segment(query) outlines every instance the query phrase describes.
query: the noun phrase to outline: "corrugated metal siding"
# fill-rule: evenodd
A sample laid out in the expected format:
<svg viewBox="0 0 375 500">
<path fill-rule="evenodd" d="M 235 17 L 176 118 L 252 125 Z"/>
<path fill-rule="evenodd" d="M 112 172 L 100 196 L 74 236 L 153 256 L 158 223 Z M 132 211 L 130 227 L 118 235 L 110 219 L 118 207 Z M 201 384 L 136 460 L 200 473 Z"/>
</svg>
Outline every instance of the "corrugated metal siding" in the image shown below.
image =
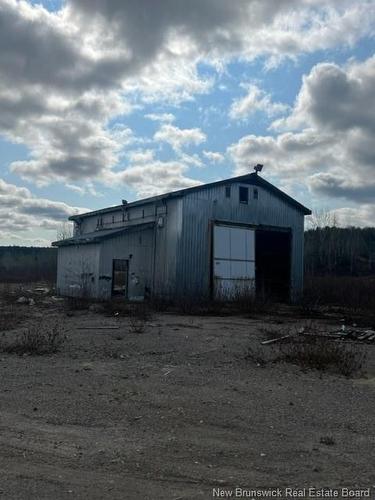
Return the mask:
<svg viewBox="0 0 375 500">
<path fill-rule="evenodd" d="M 136 231 L 106 240 L 101 243 L 100 262 L 98 281 L 99 285 L 98 292 L 98 296 L 103 299 L 107 299 L 111 297 L 112 285 L 112 273 L 113 259 L 124 259 L 129 261 L 129 284 L 128 299 L 142 298 L 145 294 L 146 288 L 151 292 L 152 287 L 153 265 L 154 229 L 148 229 L 141 231 Z"/>
<path fill-rule="evenodd" d="M 61 247 L 58 250 L 57 290 L 59 295 L 68 296 L 79 296 L 96 297 L 98 293 L 98 275 L 99 267 L 100 247 L 97 243 L 90 245 L 80 245 Z"/>
<path fill-rule="evenodd" d="M 179 252 L 178 247 L 180 243 L 182 228 L 182 210 L 183 204 L 182 199 L 173 199 L 168 201 L 165 207 L 164 212 L 157 216 L 162 218 L 162 228 L 157 223 L 155 238 L 155 256 L 154 285 L 153 290 L 155 294 L 169 297 L 174 295 L 179 284 L 178 279 L 176 279 L 177 260 Z"/>
<path fill-rule="evenodd" d="M 258 187 L 258 199 L 254 199 L 253 195 L 255 187 L 247 184 L 242 184 L 249 189 L 249 201 L 247 205 L 239 203 L 239 184 L 231 184 L 231 198 L 225 198 L 225 185 L 188 193 L 183 198 L 176 198 L 145 207 L 148 211 L 142 212 L 143 206 L 134 207 L 129 222 L 122 222 L 122 212 L 118 210 L 104 215 L 105 221 L 105 228 L 131 225 L 152 220 L 156 222 L 161 218 L 161 225 L 156 224 L 155 229 L 127 234 L 104 241 L 99 245 L 95 244 L 60 248 L 58 260 L 58 285 L 60 293 L 67 294 L 68 287 L 72 282 L 72 274 L 79 272 L 83 261 L 89 264 L 90 272 L 95 273 L 95 279 L 91 286 L 91 293 L 102 298 L 108 298 L 111 294 L 112 262 L 114 258 L 129 259 L 129 273 L 135 272 L 140 277 L 139 282 L 130 291 L 130 295 L 141 296 L 146 288 L 158 295 L 174 297 L 180 295 L 206 296 L 210 294 L 211 266 L 211 242 L 213 221 L 218 220 L 225 222 L 290 228 L 292 235 L 292 266 L 291 277 L 292 295 L 296 296 L 303 288 L 303 234 L 304 216 L 300 211 L 265 189 Z M 97 216 L 86 218 L 82 225 L 85 233 L 96 229 Z M 114 214 L 116 223 L 111 223 Z M 66 271 L 71 265 L 71 271 Z"/>
<path fill-rule="evenodd" d="M 100 216 L 95 215 L 84 218 L 80 226 L 80 233 L 83 234 L 92 232 L 97 230 L 98 226 L 98 219 L 102 219 L 102 224 L 99 229 L 107 229 L 118 228 L 142 223 L 155 221 L 156 205 L 145 204 L 137 207 L 131 208 L 127 210 L 126 220 L 123 220 L 124 211 L 114 208 L 113 212 L 106 213 Z"/>
<path fill-rule="evenodd" d="M 249 188 L 249 203 L 245 205 L 239 203 L 238 184 L 231 184 L 231 198 L 225 198 L 225 186 L 220 186 L 187 194 L 183 200 L 183 220 L 182 233 L 179 243 L 177 282 L 181 284 L 181 290 L 183 294 L 197 294 L 206 295 L 210 293 L 211 259 L 211 234 L 210 221 L 216 220 L 257 225 L 274 226 L 292 229 L 292 260 L 291 281 L 292 295 L 294 296 L 302 290 L 303 282 L 303 229 L 304 219 L 303 214 L 268 191 L 258 187 L 258 199 L 253 198 L 253 186 L 243 185 Z"/>
</svg>

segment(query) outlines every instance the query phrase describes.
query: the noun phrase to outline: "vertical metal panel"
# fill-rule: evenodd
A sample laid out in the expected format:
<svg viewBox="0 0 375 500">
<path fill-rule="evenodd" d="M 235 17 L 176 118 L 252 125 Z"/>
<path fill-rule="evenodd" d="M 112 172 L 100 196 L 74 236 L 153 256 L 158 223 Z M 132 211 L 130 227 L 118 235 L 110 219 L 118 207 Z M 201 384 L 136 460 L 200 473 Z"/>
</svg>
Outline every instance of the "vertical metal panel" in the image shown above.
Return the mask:
<svg viewBox="0 0 375 500">
<path fill-rule="evenodd" d="M 98 280 L 99 266 L 100 248 L 98 244 L 85 245 L 65 246 L 58 248 L 57 290 L 60 295 L 69 296 L 79 296 L 96 297 L 98 293 Z"/>
<path fill-rule="evenodd" d="M 253 198 L 253 187 L 249 185 L 249 201 L 247 205 L 239 203 L 239 184 L 233 184 L 230 198 L 225 198 L 225 186 L 218 186 L 193 192 L 184 196 L 183 203 L 182 232 L 178 249 L 177 281 L 178 291 L 187 294 L 210 295 L 211 254 L 209 233 L 210 227 L 210 221 L 216 220 L 260 226 L 272 226 L 291 229 L 292 237 L 291 276 L 291 291 L 292 297 L 296 297 L 302 290 L 303 284 L 303 237 L 304 217 L 302 213 L 292 206 L 265 189 L 258 187 L 258 199 Z"/>
<path fill-rule="evenodd" d="M 257 226 L 270 226 L 290 228 L 292 233 L 291 278 L 292 296 L 296 297 L 302 291 L 303 281 L 303 235 L 304 215 L 294 207 L 263 188 L 257 186 L 258 198 L 254 196 L 254 187 L 244 184 L 249 190 L 248 204 L 239 203 L 239 183 L 231 184 L 230 198 L 225 196 L 225 185 L 206 188 L 189 193 L 181 198 L 170 199 L 158 207 L 154 204 L 129 208 L 129 221 L 122 221 L 122 211 L 118 209 L 103 215 L 106 228 L 134 225 L 151 220 L 157 222 L 161 217 L 161 223 L 148 233 L 146 247 L 138 242 L 139 232 L 108 240 L 97 245 L 83 245 L 79 247 L 59 247 L 59 268 L 63 269 L 70 258 L 72 267 L 77 270 L 80 266 L 79 259 L 88 261 L 98 277 L 104 276 L 92 285 L 92 292 L 102 297 L 108 297 L 110 287 L 109 278 L 111 272 L 108 264 L 114 258 L 127 258 L 130 253 L 134 254 L 133 267 L 142 274 L 142 286 L 151 288 L 156 294 L 173 296 L 180 295 L 208 296 L 211 290 L 212 250 L 211 234 L 214 221 L 245 224 Z M 90 232 L 96 230 L 97 216 L 93 216 L 83 220 L 81 232 Z M 58 285 L 64 291 L 69 280 L 65 274 L 59 270 Z M 134 293 L 141 287 L 134 282 Z M 111 223 L 114 215 L 115 222 Z M 96 247 L 95 251 L 89 249 Z"/>
<path fill-rule="evenodd" d="M 164 214 L 162 216 L 162 225 L 157 224 L 155 236 L 155 248 L 154 277 L 153 292 L 158 295 L 169 297 L 175 296 L 176 290 L 180 284 L 177 274 L 177 261 L 179 254 L 179 245 L 181 244 L 182 222 L 182 207 L 183 209 L 182 199 L 176 199 L 168 200 Z"/>
<path fill-rule="evenodd" d="M 143 299 L 148 289 L 151 293 L 152 283 L 154 231 L 155 230 L 151 229 L 137 231 L 135 230 L 110 239 L 105 240 L 101 243 L 100 260 L 100 270 L 98 280 L 98 296 L 103 299 L 110 298 L 112 289 L 112 272 L 114 259 L 123 259 L 129 261 L 128 274 L 128 299 Z"/>
</svg>

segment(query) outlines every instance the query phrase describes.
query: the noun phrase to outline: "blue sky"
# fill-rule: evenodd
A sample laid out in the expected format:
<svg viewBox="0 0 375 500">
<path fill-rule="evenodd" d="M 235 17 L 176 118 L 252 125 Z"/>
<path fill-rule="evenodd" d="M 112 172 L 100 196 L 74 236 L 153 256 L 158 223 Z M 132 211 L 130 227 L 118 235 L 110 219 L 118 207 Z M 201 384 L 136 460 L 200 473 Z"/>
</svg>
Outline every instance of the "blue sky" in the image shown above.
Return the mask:
<svg viewBox="0 0 375 500">
<path fill-rule="evenodd" d="M 375 127 L 375 58 L 374 54 L 375 2 L 371 0 L 348 1 L 292 0 L 277 2 L 208 0 L 137 2 L 114 0 L 53 0 L 35 1 L 3 0 L 0 6 L 0 74 L 0 244 L 48 245 L 54 239 L 61 223 L 74 213 L 117 204 L 124 198 L 130 200 L 245 173 L 257 163 L 263 163 L 265 177 L 312 209 L 333 211 L 340 225 L 374 225 L 375 157 L 372 138 Z"/>
</svg>

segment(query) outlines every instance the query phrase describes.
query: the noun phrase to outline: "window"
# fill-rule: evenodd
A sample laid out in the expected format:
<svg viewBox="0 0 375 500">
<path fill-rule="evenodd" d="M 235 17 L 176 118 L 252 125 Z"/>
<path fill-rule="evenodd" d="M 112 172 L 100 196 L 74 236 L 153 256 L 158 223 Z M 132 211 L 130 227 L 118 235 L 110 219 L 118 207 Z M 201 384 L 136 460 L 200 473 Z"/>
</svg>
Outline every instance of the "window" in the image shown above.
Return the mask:
<svg viewBox="0 0 375 500">
<path fill-rule="evenodd" d="M 226 198 L 230 198 L 231 196 L 231 186 L 226 186 L 225 189 L 225 196 Z"/>
<path fill-rule="evenodd" d="M 253 198 L 257 200 L 258 198 L 258 189 L 256 188 L 254 188 L 253 193 Z"/>
<path fill-rule="evenodd" d="M 116 222 L 115 221 L 115 216 L 112 216 L 112 223 Z"/>
<path fill-rule="evenodd" d="M 248 204 L 248 188 L 246 187 L 240 186 L 239 189 L 239 202 L 244 204 Z"/>
</svg>

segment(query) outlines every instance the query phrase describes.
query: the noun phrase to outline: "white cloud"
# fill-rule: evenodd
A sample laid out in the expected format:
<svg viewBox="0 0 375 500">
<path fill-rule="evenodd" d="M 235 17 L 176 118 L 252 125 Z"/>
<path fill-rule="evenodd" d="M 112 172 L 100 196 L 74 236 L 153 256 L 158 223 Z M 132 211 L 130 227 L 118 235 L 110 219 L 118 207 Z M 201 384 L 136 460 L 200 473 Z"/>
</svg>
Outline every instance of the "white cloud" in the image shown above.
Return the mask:
<svg viewBox="0 0 375 500">
<path fill-rule="evenodd" d="M 372 227 L 374 226 L 375 214 L 375 208 L 374 204 L 364 204 L 359 207 L 344 207 L 333 210 L 332 211 L 336 219 L 339 226 Z"/>
<path fill-rule="evenodd" d="M 247 95 L 243 97 L 234 100 L 230 108 L 229 115 L 232 120 L 239 120 L 248 118 L 252 115 L 259 111 L 265 113 L 268 117 L 284 113 L 288 110 L 288 106 L 285 104 L 277 102 L 273 102 L 272 97 L 257 86 L 253 84 L 246 85 L 247 91 Z"/>
<path fill-rule="evenodd" d="M 113 173 L 112 176 L 118 182 L 125 184 L 136 191 L 137 195 L 141 198 L 155 195 L 189 187 L 200 184 L 200 182 L 185 176 L 187 168 L 186 164 L 178 161 L 160 161 L 156 160 L 150 163 L 134 165 L 120 172 Z"/>
<path fill-rule="evenodd" d="M 210 151 L 205 151 L 207 150 L 203 151 L 203 156 L 213 163 L 221 163 L 224 161 L 225 157 L 222 153 Z"/>
<path fill-rule="evenodd" d="M 66 220 L 69 216 L 87 211 L 87 209 L 82 207 L 73 207 L 64 203 L 34 196 L 27 188 L 19 187 L 13 184 L 10 184 L 0 178 L 0 224 L 2 235 L 4 240 L 12 239 L 32 242 L 36 239 L 31 237 L 32 233 L 37 229 L 46 229 L 52 231 L 51 235 L 51 239 L 55 238 L 56 230 L 62 222 Z"/>
<path fill-rule="evenodd" d="M 274 130 L 293 129 L 275 136 L 246 136 L 228 149 L 236 165 L 236 172 L 246 172 L 249 164 L 259 162 L 266 165 L 266 171 L 280 176 L 282 180 L 307 184 L 313 194 L 329 198 L 341 198 L 357 203 L 373 203 L 375 190 L 375 155 L 373 145 L 373 135 L 375 131 L 375 116 L 372 105 L 375 100 L 375 56 L 363 62 L 351 62 L 343 67 L 333 64 L 318 64 L 305 76 L 294 107 L 289 116 L 274 122 Z"/>
<path fill-rule="evenodd" d="M 124 144 L 107 127 L 115 117 L 129 113 L 134 109 L 134 100 L 150 102 L 165 101 L 175 104 L 193 98 L 198 93 L 208 92 L 214 84 L 214 77 L 201 77 L 198 69 L 201 61 L 219 69 L 234 57 L 249 61 L 262 54 L 274 62 L 284 57 L 295 57 L 302 53 L 354 43 L 362 36 L 373 35 L 374 1 L 368 0 L 348 1 L 324 0 L 239 0 L 233 3 L 226 0 L 157 1 L 141 0 L 134 2 L 115 0 L 67 0 L 59 11 L 51 13 L 41 6 L 18 0 L 2 0 L 0 4 L 0 74 L 0 133 L 12 141 L 24 144 L 30 149 L 31 159 L 12 164 L 12 170 L 30 181 L 39 183 L 101 179 L 119 162 Z"/>
<path fill-rule="evenodd" d="M 206 141 L 206 135 L 199 128 L 185 129 L 181 129 L 169 124 L 164 124 L 154 135 L 154 140 L 160 142 L 165 142 L 171 145 L 172 148 L 177 151 L 181 150 L 184 147 L 191 145 L 198 145 Z"/>
<path fill-rule="evenodd" d="M 128 156 L 131 163 L 135 163 L 137 164 L 150 162 L 154 160 L 154 153 L 152 150 L 146 149 L 148 150 L 143 150 L 131 151 Z"/>
<path fill-rule="evenodd" d="M 175 116 L 171 113 L 152 113 L 144 115 L 146 116 L 144 117 L 147 118 L 153 121 L 158 121 L 164 123 L 171 123 L 175 120 Z"/>
</svg>

